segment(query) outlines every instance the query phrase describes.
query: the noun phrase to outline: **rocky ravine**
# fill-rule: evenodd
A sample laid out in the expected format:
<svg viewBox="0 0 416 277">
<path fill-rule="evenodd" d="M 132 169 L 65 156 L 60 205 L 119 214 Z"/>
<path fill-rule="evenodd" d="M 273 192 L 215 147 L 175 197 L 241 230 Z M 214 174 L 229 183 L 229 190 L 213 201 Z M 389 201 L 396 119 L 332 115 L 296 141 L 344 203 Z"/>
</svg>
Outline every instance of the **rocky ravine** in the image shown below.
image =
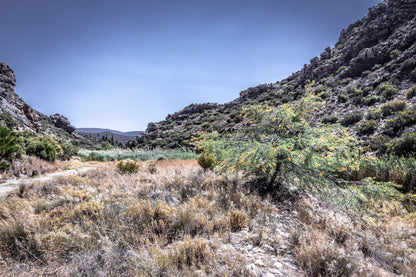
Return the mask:
<svg viewBox="0 0 416 277">
<path fill-rule="evenodd" d="M 239 97 L 231 102 L 223 104 L 208 103 L 202 104 L 192 104 L 180 111 L 168 116 L 163 121 L 149 124 L 146 131 L 128 144 L 131 147 L 155 147 L 174 148 L 180 146 L 192 146 L 191 138 L 202 131 L 216 130 L 220 132 L 229 132 L 241 127 L 239 114 L 243 106 L 267 102 L 273 105 L 278 105 L 299 99 L 304 93 L 304 87 L 308 80 L 314 80 L 316 84 L 314 88 L 316 93 L 326 100 L 327 105 L 321 114 L 316 114 L 315 123 L 319 123 L 324 116 L 331 114 L 337 116 L 340 121 L 348 112 L 356 110 L 363 112 L 362 120 L 371 118 L 369 114 L 371 109 L 378 108 L 390 101 L 398 100 L 405 101 L 408 109 L 413 109 L 415 104 L 414 98 L 407 99 L 405 93 L 416 84 L 416 0 L 385 0 L 377 6 L 370 8 L 367 16 L 351 25 L 346 29 L 342 31 L 339 39 L 334 48 L 327 47 L 320 56 L 314 58 L 300 70 L 281 82 L 260 85 L 241 92 Z M 394 119 L 395 114 L 385 117 L 377 118 L 377 129 L 370 134 L 362 134 L 357 131 L 357 123 L 348 126 L 352 133 L 364 140 L 369 141 L 376 135 L 385 134 L 383 127 L 388 119 Z M 409 131 L 413 131 L 413 121 L 393 134 L 387 134 L 391 138 L 398 137 Z M 383 93 L 386 84 L 392 84 L 397 91 L 391 96 Z"/>
</svg>

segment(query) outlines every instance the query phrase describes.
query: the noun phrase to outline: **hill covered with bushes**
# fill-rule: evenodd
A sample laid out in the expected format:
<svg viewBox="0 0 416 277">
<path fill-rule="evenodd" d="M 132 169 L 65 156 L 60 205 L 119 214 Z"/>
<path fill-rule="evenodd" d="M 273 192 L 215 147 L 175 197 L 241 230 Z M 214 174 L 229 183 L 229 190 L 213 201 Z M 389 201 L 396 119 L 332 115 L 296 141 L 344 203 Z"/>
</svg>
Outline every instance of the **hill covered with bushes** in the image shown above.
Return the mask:
<svg viewBox="0 0 416 277">
<path fill-rule="evenodd" d="M 411 137 L 415 130 L 416 114 L 414 109 L 416 90 L 416 2 L 412 0 L 387 0 L 374 7 L 370 8 L 367 16 L 351 25 L 341 32 L 340 38 L 333 48 L 327 47 L 321 55 L 310 60 L 310 63 L 289 77 L 279 82 L 259 85 L 241 92 L 239 97 L 233 101 L 223 104 L 210 103 L 189 105 L 182 110 L 168 116 L 163 121 L 149 124 L 145 132 L 127 144 L 132 147 L 176 148 L 180 146 L 195 147 L 191 139 L 201 132 L 216 131 L 222 135 L 244 128 L 246 123 L 241 115 L 243 108 L 258 104 L 265 104 L 275 107 L 288 103 L 300 101 L 305 95 L 305 85 L 312 80 L 315 84 L 311 89 L 325 104 L 321 109 L 312 114 L 312 125 L 339 123 L 347 128 L 355 138 L 363 140 L 365 145 L 371 146 L 371 151 L 385 152 L 388 143 L 394 143 L 398 138 L 405 139 Z"/>
</svg>

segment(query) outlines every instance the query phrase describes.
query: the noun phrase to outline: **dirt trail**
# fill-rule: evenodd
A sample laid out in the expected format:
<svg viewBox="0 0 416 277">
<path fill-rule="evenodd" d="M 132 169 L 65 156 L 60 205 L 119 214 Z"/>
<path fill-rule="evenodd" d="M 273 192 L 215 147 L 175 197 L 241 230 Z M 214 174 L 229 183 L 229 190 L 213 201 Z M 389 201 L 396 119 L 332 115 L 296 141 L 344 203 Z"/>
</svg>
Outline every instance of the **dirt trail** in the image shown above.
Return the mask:
<svg viewBox="0 0 416 277">
<path fill-rule="evenodd" d="M 87 171 L 98 166 L 99 164 L 87 163 L 81 167 L 74 169 L 72 169 L 45 174 L 34 177 L 26 177 L 11 179 L 5 181 L 0 184 L 0 195 L 14 190 L 18 188 L 22 184 L 26 184 L 32 182 L 46 181 L 51 180 L 57 177 L 64 176 L 68 176 L 86 172 Z"/>
</svg>

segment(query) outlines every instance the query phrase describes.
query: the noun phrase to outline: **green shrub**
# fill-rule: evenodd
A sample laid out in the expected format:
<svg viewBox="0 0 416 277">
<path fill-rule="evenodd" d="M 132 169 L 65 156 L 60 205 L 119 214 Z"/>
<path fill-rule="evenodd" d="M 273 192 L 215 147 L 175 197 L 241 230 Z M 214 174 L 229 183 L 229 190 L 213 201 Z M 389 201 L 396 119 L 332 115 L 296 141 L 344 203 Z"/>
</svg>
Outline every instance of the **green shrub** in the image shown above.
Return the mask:
<svg viewBox="0 0 416 277">
<path fill-rule="evenodd" d="M 360 102 L 362 102 L 360 103 L 367 106 L 371 106 L 373 105 L 381 100 L 379 96 L 375 95 L 374 95 L 367 97 L 363 97 Z"/>
<path fill-rule="evenodd" d="M 198 155 L 197 160 L 198 163 L 204 170 L 211 169 L 215 166 L 216 161 L 215 156 L 206 152 L 202 152 L 202 153 Z"/>
<path fill-rule="evenodd" d="M 338 68 L 335 74 L 336 75 L 337 75 L 343 71 L 343 70 L 347 68 L 347 66 L 342 66 Z"/>
<path fill-rule="evenodd" d="M 12 130 L 8 129 L 9 128 L 0 127 L 0 173 L 4 171 L 9 169 L 10 165 L 10 164 L 16 157 L 18 153 L 18 151 L 17 138 L 13 135 Z"/>
<path fill-rule="evenodd" d="M 409 110 L 405 111 L 401 111 L 395 118 L 389 119 L 386 122 L 383 128 L 383 132 L 389 136 L 393 136 L 397 135 L 402 131 L 404 127 L 412 125 L 416 122 L 416 112 L 412 110 Z"/>
<path fill-rule="evenodd" d="M 341 85 L 345 86 L 347 84 L 350 82 L 351 82 L 352 79 L 350 78 L 346 78 L 341 80 Z"/>
<path fill-rule="evenodd" d="M 381 64 L 377 64 L 373 66 L 371 70 L 372 71 L 374 71 L 380 68 L 381 68 L 382 65 Z"/>
<path fill-rule="evenodd" d="M 387 153 L 392 154 L 400 156 L 407 156 L 414 155 L 416 152 L 416 133 L 407 133 L 401 138 L 394 140 L 387 144 Z"/>
<path fill-rule="evenodd" d="M 127 161 L 125 162 L 121 161 L 117 163 L 117 167 L 120 173 L 123 174 L 132 174 L 137 172 L 139 167 L 135 161 Z"/>
<path fill-rule="evenodd" d="M 416 80 L 416 67 L 413 71 L 412 69 L 411 76 L 411 78 L 414 80 Z"/>
<path fill-rule="evenodd" d="M 381 118 L 382 117 L 381 110 L 380 108 L 373 108 L 369 110 L 368 111 L 366 115 L 366 119 L 369 120 L 377 120 Z"/>
<path fill-rule="evenodd" d="M 403 71 L 407 71 L 412 69 L 415 68 L 416 64 L 416 60 L 413 58 L 409 58 L 402 62 L 402 63 L 400 67 L 400 70 Z"/>
<path fill-rule="evenodd" d="M 370 93 L 373 89 L 373 87 L 371 86 L 367 86 L 362 89 L 363 96 L 366 96 L 370 94 Z"/>
<path fill-rule="evenodd" d="M 343 103 L 347 102 L 348 100 L 348 96 L 343 94 L 340 94 L 338 97 L 338 102 Z"/>
<path fill-rule="evenodd" d="M 395 58 L 401 54 L 401 51 L 399 49 L 395 49 L 390 52 L 390 57 L 391 59 Z"/>
<path fill-rule="evenodd" d="M 383 117 L 386 117 L 401 111 L 405 110 L 407 107 L 407 103 L 403 101 L 395 101 L 384 104 L 381 108 L 381 112 Z"/>
<path fill-rule="evenodd" d="M 56 160 L 56 150 L 54 145 L 50 139 L 46 137 L 38 137 L 32 140 L 31 140 L 27 146 L 26 152 L 30 155 L 34 155 L 42 159 L 47 161 L 52 162 Z"/>
<path fill-rule="evenodd" d="M 394 85 L 390 83 L 387 83 L 380 86 L 380 92 L 383 97 L 387 99 L 391 99 L 398 91 L 397 87 Z"/>
<path fill-rule="evenodd" d="M 378 151 L 381 155 L 382 153 L 383 155 L 387 148 L 387 143 L 390 139 L 387 136 L 383 135 L 377 135 L 371 140 L 370 147 L 372 151 Z"/>
<path fill-rule="evenodd" d="M 354 124 L 358 122 L 362 119 L 364 114 L 363 113 L 362 111 L 352 111 L 354 112 L 347 113 L 341 121 L 341 125 L 345 126 L 349 126 Z"/>
<path fill-rule="evenodd" d="M 374 132 L 377 128 L 377 122 L 374 120 L 368 120 L 363 122 L 358 126 L 357 126 L 356 130 L 359 135 L 366 135 L 374 133 Z"/>
<path fill-rule="evenodd" d="M 333 124 L 337 122 L 338 121 L 338 117 L 334 115 L 331 115 L 327 116 L 322 119 L 322 123 L 325 124 Z"/>
<path fill-rule="evenodd" d="M 6 112 L 4 112 L 4 113 L 0 115 L 1 119 L 3 119 L 4 123 L 6 127 L 12 129 L 17 126 L 17 123 L 15 122 L 10 114 Z"/>
<path fill-rule="evenodd" d="M 416 96 L 416 86 L 415 86 L 411 88 L 406 92 L 406 98 L 409 99 L 414 98 L 412 97 Z"/>
<path fill-rule="evenodd" d="M 371 70 L 366 70 L 362 72 L 361 77 L 364 78 L 368 76 L 370 73 L 371 75 Z"/>
</svg>

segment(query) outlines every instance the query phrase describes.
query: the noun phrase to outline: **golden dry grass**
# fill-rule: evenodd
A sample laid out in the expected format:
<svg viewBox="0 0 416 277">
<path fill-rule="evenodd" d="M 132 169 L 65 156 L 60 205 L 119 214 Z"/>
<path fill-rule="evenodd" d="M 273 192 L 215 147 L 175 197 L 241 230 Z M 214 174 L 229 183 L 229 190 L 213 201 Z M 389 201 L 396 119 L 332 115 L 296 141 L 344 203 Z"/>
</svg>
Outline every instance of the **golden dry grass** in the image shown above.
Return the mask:
<svg viewBox="0 0 416 277">
<path fill-rule="evenodd" d="M 368 214 L 347 216 L 322 205 L 317 199 L 303 196 L 289 203 L 281 203 L 250 191 L 245 180 L 241 176 L 204 171 L 195 161 L 163 161 L 140 162 L 138 172 L 133 174 L 120 174 L 115 162 L 100 163 L 85 173 L 58 177 L 52 180 L 35 183 L 22 189 L 2 196 L 0 200 L 0 276 L 252 276 L 246 266 L 257 257 L 249 257 L 243 247 L 248 245 L 252 247 L 272 245 L 274 250 L 266 256 L 266 267 L 272 267 L 274 258 L 278 259 L 292 255 L 300 271 L 285 271 L 287 276 L 400 276 L 412 276 L 416 263 L 416 215 L 406 211 L 401 203 L 382 201 L 374 203 Z M 291 227 L 291 235 L 285 231 L 284 226 Z M 242 248 L 232 247 L 240 243 Z"/>
</svg>

